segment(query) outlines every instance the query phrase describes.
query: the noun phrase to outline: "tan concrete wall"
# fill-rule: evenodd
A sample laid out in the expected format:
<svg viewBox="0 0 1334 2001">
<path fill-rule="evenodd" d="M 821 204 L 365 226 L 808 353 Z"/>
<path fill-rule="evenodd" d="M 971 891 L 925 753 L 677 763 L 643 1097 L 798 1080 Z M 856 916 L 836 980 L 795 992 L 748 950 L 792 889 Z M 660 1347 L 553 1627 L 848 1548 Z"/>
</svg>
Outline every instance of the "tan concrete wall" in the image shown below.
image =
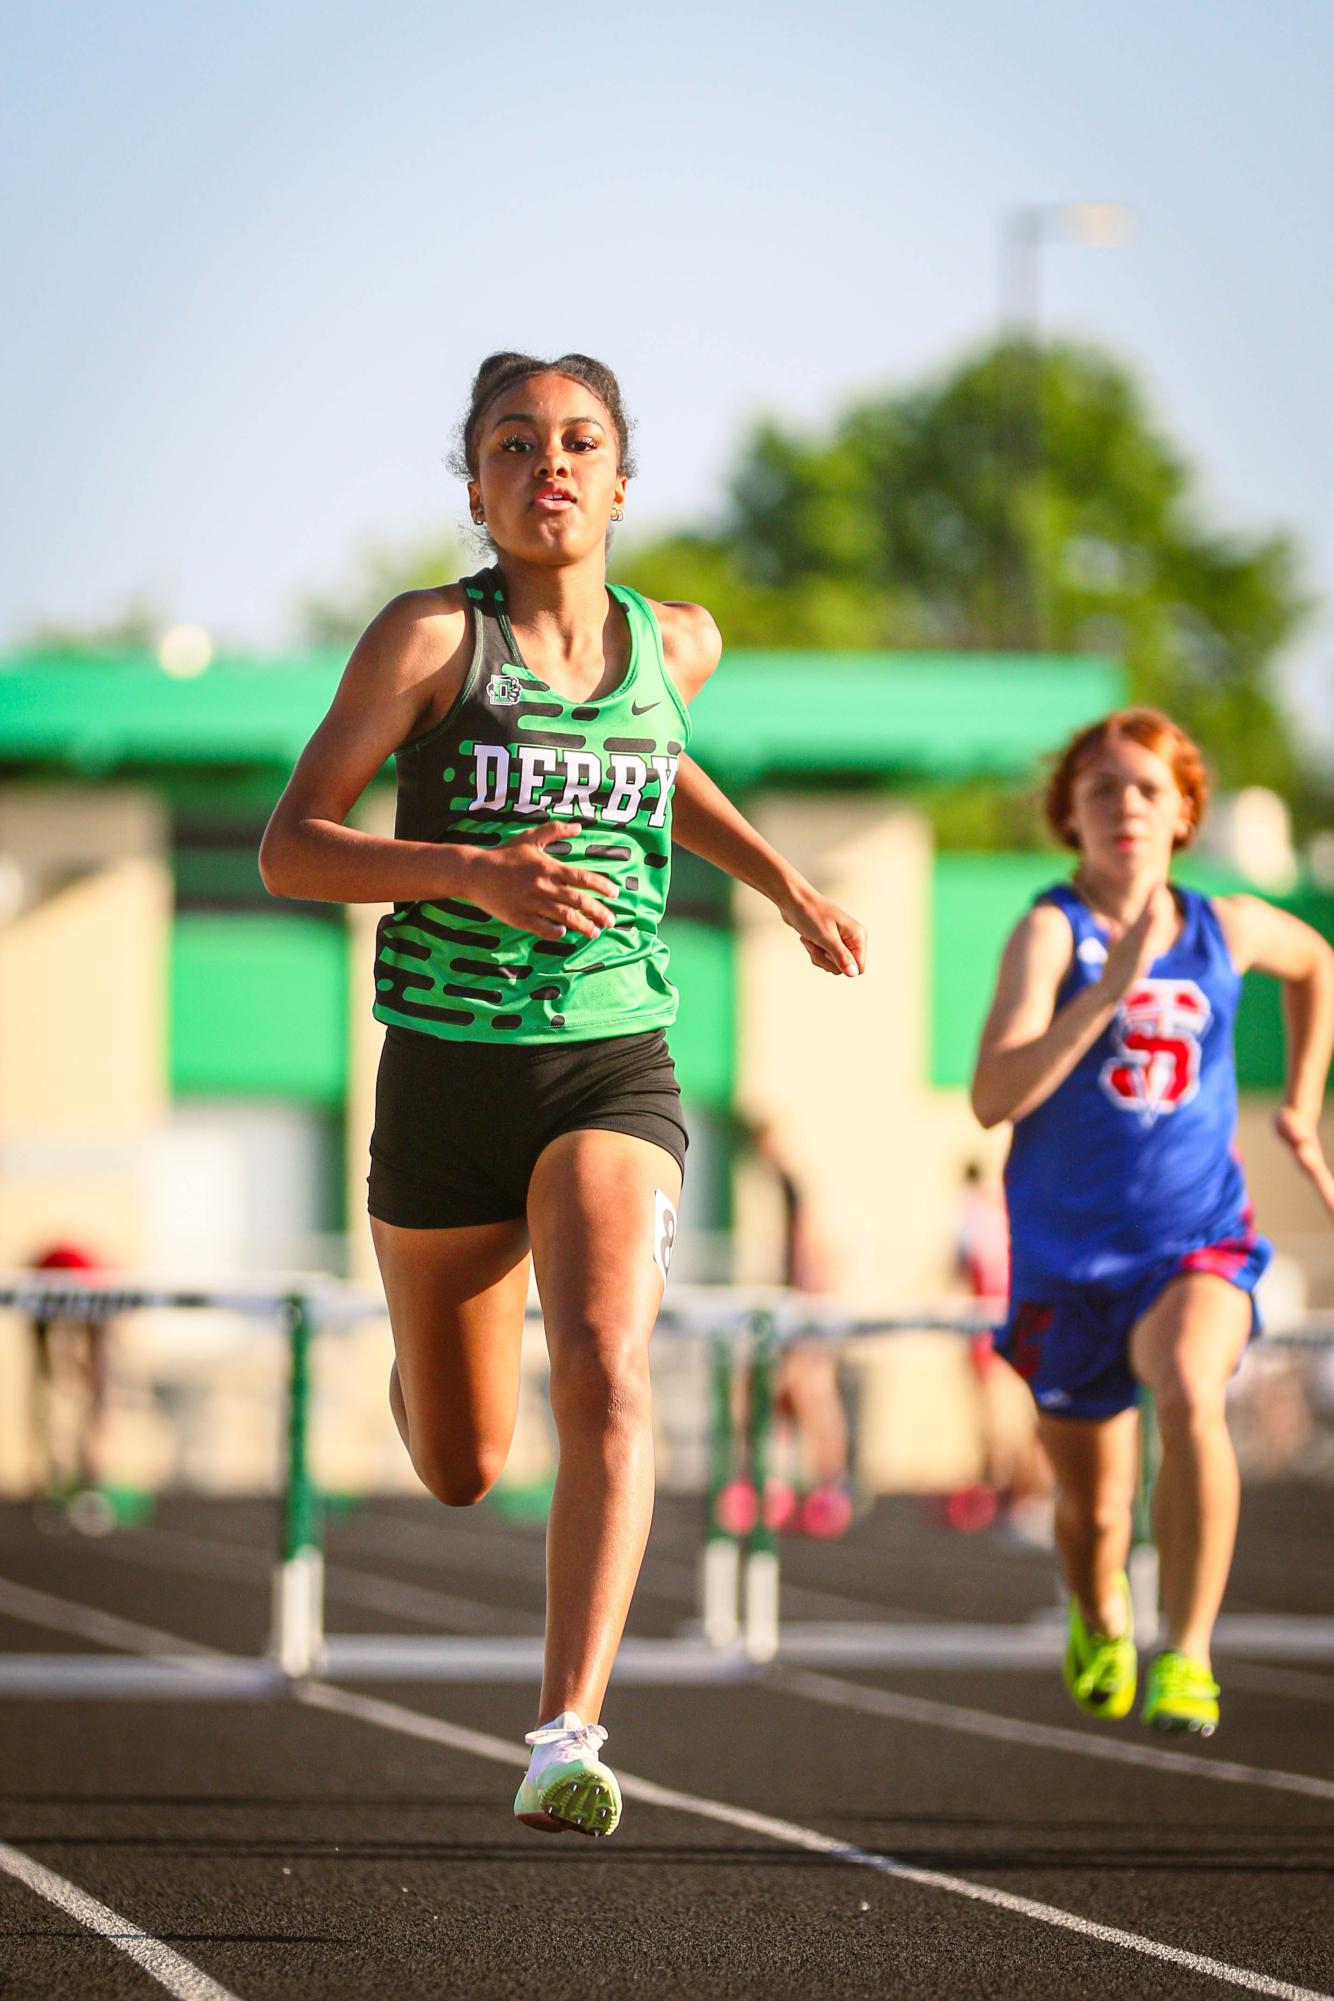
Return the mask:
<svg viewBox="0 0 1334 2001">
<path fill-rule="evenodd" d="M 345 1116 L 347 1195 L 348 1275 L 356 1284 L 378 1284 L 378 1272 L 368 1226 L 366 1204 L 369 1143 L 374 1122 L 375 1081 L 384 1029 L 373 1017 L 375 937 L 379 920 L 393 906 L 364 904 L 347 906 L 349 934 L 348 1083 Z M 394 799 L 380 796 L 362 802 L 354 814 L 354 824 L 363 831 L 390 838 L 394 834 Z"/>
<path fill-rule="evenodd" d="M 954 1286 L 954 1249 L 964 1164 L 979 1157 L 999 1169 L 1005 1137 L 980 1132 L 962 1095 L 927 1087 L 931 841 L 924 820 L 879 798 L 783 794 L 751 802 L 749 812 L 766 836 L 822 890 L 869 925 L 868 973 L 857 982 L 817 973 L 769 903 L 743 888 L 737 892 L 739 1091 L 743 1112 L 772 1126 L 775 1147 L 801 1187 L 828 1276 L 825 1290 L 874 1307 L 936 1298 Z M 950 1487 L 977 1478 L 983 1457 L 979 1399 L 963 1345 L 948 1335 L 921 1334 L 859 1344 L 848 1352 L 847 1367 L 857 1379 L 861 1420 L 854 1451 L 857 1476 L 866 1490 Z M 751 1167 L 738 1178 L 738 1277 L 758 1281 L 775 1278 L 776 1215 L 772 1184 Z"/>
<path fill-rule="evenodd" d="M 54 1240 L 74 1240 L 114 1265 L 132 1268 L 142 1261 L 149 1148 L 167 1107 L 167 991 L 172 892 L 163 813 L 151 796 L 127 789 L 11 785 L 0 792 L 0 853 L 7 907 L 0 923 L 0 1268 L 23 1264 Z M 0 1487 L 23 1486 L 29 1474 L 28 1414 L 31 1360 L 26 1328 L 12 1315 L 0 1317 Z"/>
<path fill-rule="evenodd" d="M 928 955 L 932 853 L 928 827 L 920 817 L 864 795 L 848 799 L 782 794 L 751 802 L 751 815 L 766 836 L 822 890 L 869 925 L 868 973 L 857 982 L 818 973 L 770 904 L 746 889 L 737 890 L 739 1096 L 746 1115 L 767 1121 L 811 1208 L 813 1225 L 827 1245 L 835 1293 L 875 1302 L 930 1298 L 950 1283 L 963 1165 L 972 1157 L 1000 1163 L 1004 1136 L 980 1132 L 961 1093 L 942 1093 L 928 1088 Z M 772 1203 L 743 1187 L 739 1193 L 742 1275 L 772 1276 Z"/>
<path fill-rule="evenodd" d="M 133 1264 L 141 1251 L 145 1151 L 167 1104 L 167 981 L 172 892 L 163 816 L 152 799 L 135 792 L 11 787 L 0 798 L 0 847 L 21 869 L 25 888 L 18 909 L 0 929 L 0 1263 L 22 1262 L 44 1238 L 79 1238 L 120 1264 Z"/>
<path fill-rule="evenodd" d="M 1274 1243 L 1277 1256 L 1292 1261 L 1299 1271 L 1309 1307 L 1334 1307 L 1334 1228 L 1314 1188 L 1273 1130 L 1273 1116 L 1280 1103 L 1279 1095 L 1247 1095 L 1242 1099 L 1238 1128 L 1238 1143 L 1256 1213 L 1256 1227 Z M 1321 1139 L 1326 1158 L 1334 1161 L 1334 1102 L 1321 1120 Z"/>
</svg>

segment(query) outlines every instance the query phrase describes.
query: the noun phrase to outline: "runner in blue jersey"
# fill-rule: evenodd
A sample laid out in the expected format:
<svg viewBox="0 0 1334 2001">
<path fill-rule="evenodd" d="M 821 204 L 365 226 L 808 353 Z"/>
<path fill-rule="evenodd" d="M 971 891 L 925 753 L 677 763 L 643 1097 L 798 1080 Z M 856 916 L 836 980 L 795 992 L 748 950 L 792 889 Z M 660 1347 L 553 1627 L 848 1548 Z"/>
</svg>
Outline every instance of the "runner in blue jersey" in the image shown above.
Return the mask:
<svg viewBox="0 0 1334 2001">
<path fill-rule="evenodd" d="M 1235 1139 L 1237 1102 L 1232 1030 L 1244 972 L 1260 971 L 1283 981 L 1288 1035 L 1287 1087 L 1275 1127 L 1334 1216 L 1334 1183 L 1316 1131 L 1334 1038 L 1334 951 L 1306 924 L 1251 895 L 1209 898 L 1168 883 L 1172 854 L 1195 836 L 1207 798 L 1207 780 L 1198 747 L 1169 718 L 1142 708 L 1117 713 L 1080 732 L 1057 762 L 1045 803 L 1051 830 L 1080 856 L 1073 878 L 1042 893 L 1008 940 L 973 1079 L 972 1104 L 984 1126 L 1015 1122 L 1006 1180 L 1012 1247 L 1010 1312 L 997 1346 L 1030 1385 L 1057 1480 L 1056 1538 L 1071 1597 L 1064 1678 L 1077 1705 L 1100 1718 L 1123 1718 L 1135 1702 L 1137 1666 L 1126 1572 L 1135 1477 L 1137 1384 L 1154 1394 L 1163 1449 L 1155 1500 L 1166 1644 L 1151 1664 L 1141 1715 L 1158 1730 L 1212 1733 L 1219 1714 L 1209 1648 L 1234 1549 L 1240 1483 L 1225 1420 L 1225 1388 L 1257 1323 L 1252 1292 L 1272 1253 L 1255 1231 Z"/>
</svg>

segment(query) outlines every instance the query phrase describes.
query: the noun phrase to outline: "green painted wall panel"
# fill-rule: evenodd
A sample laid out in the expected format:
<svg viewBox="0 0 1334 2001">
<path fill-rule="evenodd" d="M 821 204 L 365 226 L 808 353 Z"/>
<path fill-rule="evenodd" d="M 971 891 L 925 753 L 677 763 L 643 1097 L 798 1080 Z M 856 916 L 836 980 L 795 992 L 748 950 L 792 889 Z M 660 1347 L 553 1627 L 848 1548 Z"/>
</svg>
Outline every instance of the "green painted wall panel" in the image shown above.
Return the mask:
<svg viewBox="0 0 1334 2001">
<path fill-rule="evenodd" d="M 277 913 L 261 916 L 199 914 L 178 917 L 173 928 L 171 960 L 171 1077 L 174 1091 L 185 1094 L 284 1098 L 331 1107 L 342 1103 L 347 1077 L 347 936 L 342 926 Z"/>
<path fill-rule="evenodd" d="M 662 930 L 669 947 L 671 977 L 680 994 L 680 1012 L 669 1038 L 683 1095 L 698 1104 L 721 1111 L 732 1104 L 736 1065 L 736 992 L 735 943 L 732 931 L 682 919 L 667 919 Z"/>
<path fill-rule="evenodd" d="M 1048 853 L 948 853 L 935 857 L 926 966 L 930 987 L 930 1083 L 937 1088 L 965 1088 L 970 1080 L 977 1042 L 990 999 L 1005 938 L 1034 895 L 1061 873 L 1060 859 Z"/>
<path fill-rule="evenodd" d="M 346 1090 L 348 977 L 346 936 L 340 928 L 301 917 L 197 914 L 177 918 L 173 931 L 171 970 L 171 1074 L 174 1091 L 188 1095 L 273 1096 L 328 1106 L 338 1106 Z M 673 979 L 681 991 L 681 1012 L 670 1038 L 682 1089 L 697 1104 L 723 1110 L 731 1104 L 735 1074 L 736 1013 L 734 940 L 731 931 L 679 918 L 665 924 Z"/>
</svg>

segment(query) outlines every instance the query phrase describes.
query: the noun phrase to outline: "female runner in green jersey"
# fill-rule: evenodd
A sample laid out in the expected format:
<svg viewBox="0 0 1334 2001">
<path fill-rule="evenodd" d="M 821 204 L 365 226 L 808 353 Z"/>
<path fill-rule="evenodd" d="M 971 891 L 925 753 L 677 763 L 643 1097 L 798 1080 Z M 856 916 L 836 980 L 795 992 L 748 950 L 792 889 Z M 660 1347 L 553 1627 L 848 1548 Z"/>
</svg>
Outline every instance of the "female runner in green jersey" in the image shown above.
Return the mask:
<svg viewBox="0 0 1334 2001">
<path fill-rule="evenodd" d="M 499 560 L 474 578 L 397 597 L 369 625 L 272 818 L 260 856 L 265 884 L 278 896 L 396 905 L 379 929 L 375 1012 L 388 1025 L 378 1084 L 369 1209 L 396 1344 L 390 1404 L 418 1477 L 445 1504 L 474 1504 L 503 1470 L 514 1426 L 530 1256 L 541 1296 L 560 1458 L 548 1529 L 548 1609 L 540 1718 L 514 1812 L 534 1827 L 610 1834 L 621 1812 L 617 1781 L 601 1759 L 600 1711 L 646 1542 L 654 1496 L 648 1346 L 665 1281 L 686 1149 L 676 1082 L 662 1033 L 676 1011 L 659 930 L 673 839 L 770 897 L 819 970 L 850 977 L 864 970 L 865 932 L 771 849 L 686 754 L 689 704 L 719 663 L 721 637 L 703 607 L 650 602 L 605 580 L 608 525 L 622 516 L 632 466 L 619 388 L 610 371 L 580 354 L 550 362 L 500 353 L 479 369 L 463 434 L 470 506 Z M 393 840 L 348 827 L 349 811 L 391 754 L 398 764 L 399 811 Z"/>
</svg>

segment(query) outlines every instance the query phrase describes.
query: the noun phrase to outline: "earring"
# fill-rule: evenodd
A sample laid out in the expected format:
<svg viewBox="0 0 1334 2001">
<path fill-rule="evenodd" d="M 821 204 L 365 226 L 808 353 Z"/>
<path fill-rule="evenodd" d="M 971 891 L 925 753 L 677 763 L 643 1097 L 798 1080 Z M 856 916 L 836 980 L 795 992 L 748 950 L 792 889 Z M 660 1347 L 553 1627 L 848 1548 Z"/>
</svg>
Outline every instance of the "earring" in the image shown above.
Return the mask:
<svg viewBox="0 0 1334 2001">
<path fill-rule="evenodd" d="M 612 522 L 621 522 L 624 518 L 624 510 L 619 508 L 613 508 L 611 512 L 610 518 Z"/>
<path fill-rule="evenodd" d="M 485 517 L 484 512 L 480 509 L 473 509 L 471 517 L 474 524 L 480 526 L 484 524 Z"/>
</svg>

